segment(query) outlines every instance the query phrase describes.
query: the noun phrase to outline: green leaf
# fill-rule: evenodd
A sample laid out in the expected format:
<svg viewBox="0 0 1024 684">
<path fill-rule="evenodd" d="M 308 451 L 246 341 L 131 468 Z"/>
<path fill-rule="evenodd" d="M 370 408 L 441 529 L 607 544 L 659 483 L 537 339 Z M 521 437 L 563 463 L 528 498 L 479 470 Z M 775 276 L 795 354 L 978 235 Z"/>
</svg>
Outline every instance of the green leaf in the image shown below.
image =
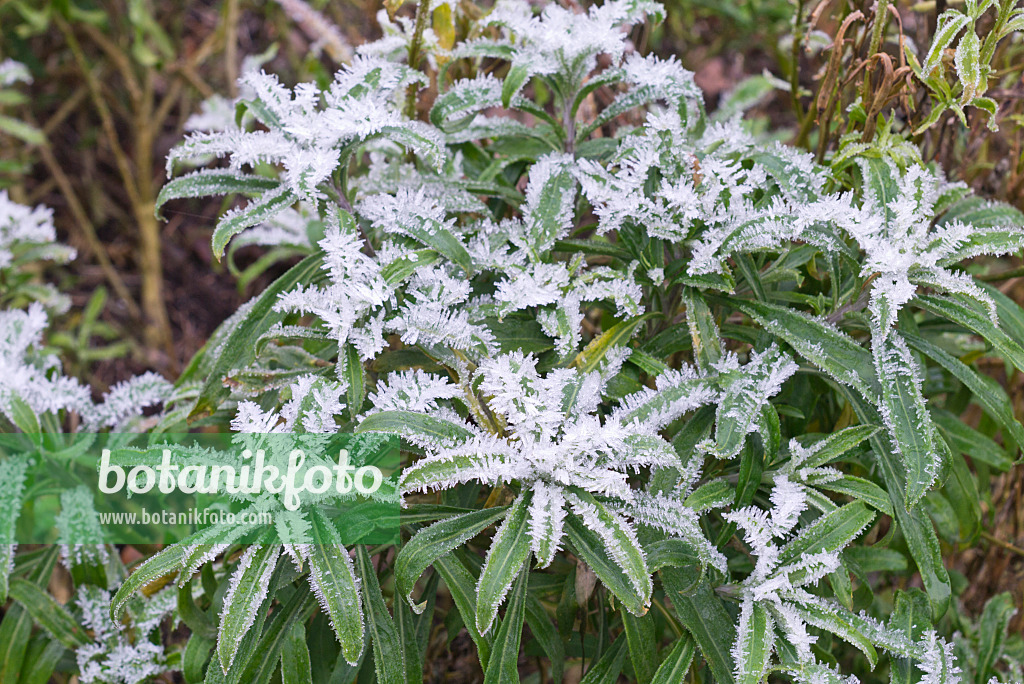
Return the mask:
<svg viewBox="0 0 1024 684">
<path fill-rule="evenodd" d="M 651 684 L 675 684 L 686 681 L 686 676 L 690 668 L 695 652 L 695 643 L 692 637 L 684 633 L 675 640 L 675 644 L 666 656 L 650 681 Z"/>
<path fill-rule="evenodd" d="M 409 411 L 384 411 L 368 415 L 355 429 L 355 433 L 374 432 L 382 432 L 400 435 L 424 435 L 436 440 L 454 440 L 460 442 L 472 438 L 473 434 L 468 428 L 447 420 Z"/>
<path fill-rule="evenodd" d="M 17 520 L 22 509 L 22 501 L 25 489 L 25 481 L 29 462 L 27 458 L 20 456 L 4 457 L 0 464 L 0 606 L 7 601 L 9 574 L 12 567 L 16 545 L 15 533 Z"/>
<path fill-rule="evenodd" d="M 782 306 L 752 301 L 728 300 L 728 304 L 749 316 L 757 322 L 767 331 L 787 343 L 802 356 L 840 383 L 849 385 L 873 401 L 880 395 L 881 389 L 877 380 L 871 354 L 850 337 L 821 321 Z"/>
<path fill-rule="evenodd" d="M 616 324 L 591 341 L 576 357 L 571 365 L 577 367 L 581 373 L 593 372 L 598 368 L 608 352 L 613 348 L 627 344 L 632 337 L 637 327 L 643 322 L 661 314 L 653 313 L 646 313 Z"/>
<path fill-rule="evenodd" d="M 37 584 L 22 578 L 11 578 L 9 589 L 9 597 L 24 607 L 32 619 L 62 644 L 68 648 L 74 649 L 90 643 L 86 630 L 74 619 L 68 611 Z"/>
<path fill-rule="evenodd" d="M 654 572 L 666 567 L 700 567 L 700 560 L 697 552 L 689 542 L 680 538 L 670 538 L 653 542 L 645 546 L 647 566 L 650 571 Z"/>
<path fill-rule="evenodd" d="M 706 578 L 695 583 L 692 579 L 694 571 L 681 569 L 667 568 L 659 571 L 667 595 L 683 626 L 693 637 L 718 684 L 735 683 L 731 647 L 737 637 L 734 622 Z"/>
<path fill-rule="evenodd" d="M 1007 430 L 1018 445 L 1024 445 L 1024 428 L 1016 418 L 1009 400 L 1005 392 L 996 382 L 985 376 L 981 375 L 963 362 L 926 339 L 909 333 L 902 333 L 911 347 L 935 361 L 968 388 L 981 407 Z"/>
<path fill-rule="evenodd" d="M 312 517 L 311 531 L 313 543 L 309 548 L 309 580 L 324 612 L 328 617 L 342 648 L 342 652 L 347 662 L 355 665 L 363 649 L 363 614 L 353 562 L 330 521 L 319 514 Z"/>
<path fill-rule="evenodd" d="M 223 380 L 232 370 L 246 366 L 253 361 L 256 341 L 274 325 L 283 321 L 286 314 L 274 310 L 281 294 L 299 285 L 307 285 L 323 275 L 322 266 L 322 255 L 317 254 L 305 258 L 272 283 L 253 303 L 243 316 L 230 328 L 224 330 L 227 334 L 222 343 L 206 349 L 217 349 L 217 356 L 213 359 L 196 403 L 189 415 L 189 421 L 212 415 L 224 400 L 231 394 L 223 385 Z"/>
<path fill-rule="evenodd" d="M 475 626 L 476 604 L 476 581 L 464 565 L 451 554 L 435 560 L 434 566 L 443 579 L 462 618 L 465 626 L 476 647 L 482 667 L 486 668 L 491 651 L 492 635 L 481 635 Z"/>
<path fill-rule="evenodd" d="M 302 623 L 296 622 L 289 628 L 281 653 L 281 676 L 283 682 L 312 682 L 312 674 L 309 650 L 306 643 L 306 632 Z"/>
<path fill-rule="evenodd" d="M 66 650 L 65 646 L 59 641 L 43 634 L 39 634 L 34 637 L 43 643 L 42 648 L 35 652 L 31 651 L 27 655 L 21 677 L 17 684 L 46 684 L 50 682 L 54 671 Z"/>
<path fill-rule="evenodd" d="M 831 604 L 826 607 L 818 603 L 812 602 L 798 604 L 798 608 L 803 618 L 810 624 L 830 632 L 858 648 L 865 655 L 872 670 L 877 665 L 878 659 L 877 652 L 871 640 L 860 628 L 860 620 L 840 605 Z"/>
<path fill-rule="evenodd" d="M 431 249 L 416 250 L 389 263 L 381 269 L 381 276 L 390 286 L 395 286 L 403 282 L 408 278 L 418 269 L 435 263 L 439 257 L 439 253 Z"/>
<path fill-rule="evenodd" d="M 815 468 L 820 467 L 833 461 L 849 451 L 876 433 L 878 428 L 872 425 L 856 425 L 832 434 L 823 440 L 809 445 L 803 445 L 813 451 L 814 455 L 802 463 L 802 467 Z"/>
<path fill-rule="evenodd" d="M 109 612 L 111 619 L 116 623 L 120 623 L 120 618 L 128 602 L 137 591 L 165 576 L 181 570 L 183 548 L 189 540 L 185 540 L 179 545 L 170 545 L 145 561 L 132 572 L 121 585 L 111 601 Z"/>
<path fill-rule="evenodd" d="M 565 527 L 570 541 L 577 553 L 594 572 L 601 581 L 623 604 L 633 615 L 644 615 L 649 607 L 652 590 L 651 579 L 642 550 L 622 520 L 613 514 L 590 493 L 579 489 L 574 489 L 573 494 L 579 500 L 572 506 L 576 512 L 566 515 Z M 585 512 L 587 520 L 580 516 Z"/>
<path fill-rule="evenodd" d="M 809 526 L 803 528 L 799 535 L 781 549 L 778 562 L 782 565 L 793 563 L 808 554 L 824 552 L 836 552 L 844 547 L 861 533 L 876 518 L 876 513 L 865 506 L 862 502 L 857 501 L 845 505 L 818 518 Z"/>
<path fill-rule="evenodd" d="M 954 63 L 956 68 L 958 79 L 963 89 L 962 97 L 960 101 L 962 105 L 968 104 L 977 96 L 983 94 L 984 90 L 980 52 L 982 43 L 972 27 L 961 38 L 954 55 Z"/>
<path fill-rule="evenodd" d="M 399 639 L 403 649 L 403 657 L 406 668 L 405 675 L 407 684 L 423 684 L 423 652 L 420 647 L 414 616 L 407 602 L 397 599 L 393 602 L 394 620 Z M 435 574 L 431 578 L 436 580 L 439 575 Z M 435 580 L 433 587 L 435 592 L 437 584 Z"/>
<path fill-rule="evenodd" d="M 254 617 L 268 594 L 271 575 L 276 567 L 281 548 L 278 544 L 262 543 L 251 547 L 244 553 L 232 575 L 229 589 L 225 597 L 218 632 L 217 654 L 222 670 L 227 674 L 235 657 L 242 639 L 253 625 Z"/>
<path fill-rule="evenodd" d="M 199 608 L 193 597 L 192 577 L 178 588 L 178 598 L 177 605 L 180 618 L 194 635 L 198 635 L 213 642 L 216 638 L 217 630 L 216 626 L 206 613 Z"/>
<path fill-rule="evenodd" d="M 475 624 L 480 634 L 487 634 L 496 616 L 501 603 L 520 570 L 529 558 L 531 551 L 531 542 L 528 518 L 532 492 L 524 491 L 515 500 L 493 538 L 477 587 L 477 598 Z"/>
<path fill-rule="evenodd" d="M 573 215 L 573 203 L 576 193 L 577 182 L 572 172 L 573 167 L 565 162 L 552 168 L 547 176 L 539 175 L 544 180 L 538 189 L 529 185 L 527 192 L 530 202 L 524 219 L 529 235 L 528 248 L 535 260 L 552 248 L 567 222 Z"/>
<path fill-rule="evenodd" d="M 892 516 L 893 511 L 890 499 L 886 491 L 871 481 L 852 475 L 845 474 L 838 479 L 818 482 L 813 483 L 815 487 L 826 490 L 847 495 L 860 500 L 884 514 Z"/>
<path fill-rule="evenodd" d="M 187 174 L 171 180 L 162 187 L 156 201 L 154 210 L 157 218 L 163 219 L 160 210 L 166 202 L 177 199 L 203 197 L 219 195 L 244 194 L 250 196 L 256 196 L 277 188 L 280 184 L 279 180 L 223 169 L 206 169 Z"/>
<path fill-rule="evenodd" d="M 211 654 L 216 644 L 215 638 L 209 638 L 194 632 L 189 638 L 182 656 L 182 673 L 187 684 L 202 684 L 205 678 L 204 674 Z"/>
<path fill-rule="evenodd" d="M 897 589 L 893 612 L 888 623 L 890 629 L 903 633 L 908 640 L 917 641 L 931 625 L 930 605 L 927 596 L 919 589 L 915 588 L 906 591 Z M 891 679 L 894 684 L 909 684 L 916 680 L 913 661 L 908 654 L 900 653 L 897 657 L 895 653 L 891 660 Z"/>
<path fill-rule="evenodd" d="M 753 431 L 769 398 L 759 388 L 771 385 L 770 379 L 793 361 L 790 356 L 773 347 L 774 352 L 765 352 L 760 363 L 752 363 L 733 372 L 722 375 L 720 382 L 723 386 L 723 391 L 717 402 L 714 455 L 721 459 L 732 459 L 742 450 L 747 434 Z M 769 448 L 773 437 L 769 434 L 769 439 L 765 440 L 765 447 Z"/>
<path fill-rule="evenodd" d="M 33 629 L 33 616 L 21 605 L 14 603 L 5 610 L 0 626 L 0 682 L 17 681 L 22 674 L 29 640 Z M 59 554 L 59 546 L 52 545 L 35 558 L 39 560 L 28 571 L 27 580 L 35 583 L 41 590 L 48 585 Z"/>
<path fill-rule="evenodd" d="M 734 650 L 737 660 L 736 666 L 738 684 L 758 684 L 767 674 L 770 657 L 775 643 L 774 622 L 766 607 L 764 602 L 746 599 L 742 606 Z"/>
<path fill-rule="evenodd" d="M 502 101 L 502 106 L 508 109 L 513 99 L 520 91 L 532 74 L 532 70 L 530 66 L 522 63 L 518 64 L 513 63 L 508 72 L 503 82 L 501 95 Z"/>
<path fill-rule="evenodd" d="M 246 229 L 267 221 L 295 203 L 299 198 L 292 190 L 283 184 L 273 190 L 267 191 L 258 198 L 252 201 L 242 209 L 229 211 L 221 218 L 214 231 L 212 241 L 212 248 L 215 258 L 219 261 L 223 255 L 227 243 L 236 235 Z"/>
<path fill-rule="evenodd" d="M 356 546 L 356 565 L 358 574 L 361 579 L 360 586 L 373 648 L 376 679 L 380 684 L 404 684 L 406 667 L 404 661 L 403 652 L 393 620 L 387 610 L 369 554 L 364 546 Z"/>
<path fill-rule="evenodd" d="M 978 657 L 975 666 L 975 684 L 983 684 L 989 681 L 990 677 L 995 675 L 995 664 L 1003 653 L 1002 647 L 1007 635 L 1007 631 L 1011 620 L 1017 611 L 1015 600 L 1010 592 L 1004 592 L 989 599 L 986 604 L 979 622 Z"/>
<path fill-rule="evenodd" d="M 887 441 L 881 438 L 878 432 L 870 438 L 884 484 L 892 502 L 896 521 L 905 538 L 912 557 L 916 564 L 931 604 L 934 619 L 941 617 L 947 610 L 951 596 L 951 588 L 948 574 L 943 563 L 940 546 L 931 522 L 919 511 L 908 510 L 904 496 L 903 479 L 899 472 L 896 458 L 891 452 Z M 863 423 L 878 423 L 882 420 L 875 408 L 869 405 L 860 397 L 841 387 L 839 389 L 853 406 L 855 412 Z"/>
<path fill-rule="evenodd" d="M 521 639 L 525 614 L 529 572 L 529 564 L 524 559 L 517 571 L 517 577 L 508 599 L 508 607 L 502 620 L 493 644 L 493 649 L 486 668 L 484 684 L 512 684 L 519 681 L 518 664 Z M 481 583 L 485 580 L 482 574 Z"/>
<path fill-rule="evenodd" d="M 417 614 L 422 611 L 424 604 L 416 605 L 412 598 L 416 580 L 433 562 L 476 536 L 485 529 L 504 517 L 509 509 L 503 507 L 498 508 L 489 508 L 446 518 L 418 531 L 401 549 L 395 558 L 394 565 L 397 595 L 403 597 Z"/>
<path fill-rule="evenodd" d="M 551 666 L 551 678 L 553 682 L 562 682 L 566 656 L 562 640 L 541 602 L 531 593 L 527 593 L 526 602 L 526 621 L 532 634 L 546 654 Z"/>
<path fill-rule="evenodd" d="M 986 463 L 1003 472 L 1008 471 L 1013 464 L 1013 460 L 1000 445 L 985 435 L 966 424 L 957 416 L 941 409 L 932 409 L 932 415 L 935 423 L 942 432 L 951 448 L 976 460 Z"/>
<path fill-rule="evenodd" d="M 1019 370 L 1024 370 L 1024 349 L 988 318 L 955 297 L 946 297 L 931 295 L 919 295 L 912 302 L 930 313 L 947 319 L 982 336 L 1000 353 Z"/>
<path fill-rule="evenodd" d="M 882 390 L 881 395 L 881 405 L 890 437 L 901 458 L 906 474 L 905 494 L 908 508 L 912 508 L 932 485 L 938 475 L 939 459 L 933 439 L 934 429 L 921 389 L 916 363 L 897 331 L 892 331 L 883 339 L 874 341 L 873 348 L 875 363 Z"/>
<path fill-rule="evenodd" d="M 345 344 L 345 373 L 348 385 L 347 396 L 348 410 L 353 422 L 361 411 L 366 394 L 366 378 L 365 369 L 359 353 L 353 345 Z"/>
<path fill-rule="evenodd" d="M 959 540 L 968 543 L 975 543 L 980 533 L 981 528 L 982 514 L 980 506 L 981 497 L 978 491 L 975 480 L 963 457 L 959 454 L 952 454 L 950 466 L 950 477 L 946 480 L 943 492 L 957 515 Z"/>
<path fill-rule="evenodd" d="M 649 682 L 653 679 L 657 663 L 657 640 L 655 634 L 655 627 L 654 616 L 650 613 L 641 617 L 637 617 L 624 610 L 621 614 L 625 634 L 629 649 L 629 655 L 637 680 L 643 682 Z"/>
<path fill-rule="evenodd" d="M 940 65 L 944 52 L 954 39 L 970 22 L 969 16 L 955 10 L 946 10 L 938 18 L 935 33 L 921 69 L 924 76 L 929 76 L 934 69 Z"/>
<path fill-rule="evenodd" d="M 624 665 L 628 651 L 626 647 L 626 640 L 621 637 L 613 641 L 611 645 L 591 667 L 579 684 L 615 684 L 618 680 Z"/>
<path fill-rule="evenodd" d="M 5 133 L 21 140 L 31 145 L 46 145 L 46 138 L 43 132 L 39 129 L 18 119 L 13 118 L 5 115 L 0 115 L 0 132 Z"/>
<path fill-rule="evenodd" d="M 292 626 L 307 621 L 315 608 L 315 602 L 307 585 L 301 585 L 284 605 L 275 610 L 266 628 L 258 639 L 248 640 L 252 647 L 244 647 L 244 654 L 240 648 L 237 665 L 227 677 L 228 684 L 269 684 L 278 669 L 278 662 Z M 253 627 L 253 635 L 259 635 L 262 625 Z M 244 668 L 237 667 L 242 662 L 246 663 Z"/>
<path fill-rule="evenodd" d="M 722 356 L 722 343 L 718 327 L 714 317 L 705 299 L 695 288 L 683 288 L 682 298 L 686 311 L 686 319 L 690 334 L 694 356 L 698 366 L 706 370 Z"/>
</svg>

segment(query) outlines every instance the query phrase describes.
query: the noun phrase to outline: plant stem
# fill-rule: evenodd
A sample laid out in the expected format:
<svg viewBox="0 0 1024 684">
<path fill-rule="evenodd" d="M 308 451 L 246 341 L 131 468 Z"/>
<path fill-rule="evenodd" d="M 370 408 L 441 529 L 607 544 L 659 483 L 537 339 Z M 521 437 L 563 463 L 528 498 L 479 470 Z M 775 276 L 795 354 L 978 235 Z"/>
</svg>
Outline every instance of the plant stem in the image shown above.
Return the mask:
<svg viewBox="0 0 1024 684">
<path fill-rule="evenodd" d="M 794 25 L 791 52 L 790 86 L 792 103 L 796 117 L 801 124 L 802 130 L 805 117 L 799 94 L 799 70 L 800 48 L 803 41 L 803 18 L 804 0 L 798 0 L 794 18 Z"/>
<path fill-rule="evenodd" d="M 980 536 L 990 542 L 1004 549 L 1020 556 L 1024 556 L 1024 550 L 1008 542 L 1001 540 L 985 530 L 980 530 Z"/>
<path fill-rule="evenodd" d="M 868 60 L 880 51 L 888 16 L 888 8 L 891 0 L 876 0 L 876 6 L 872 29 L 872 33 L 867 54 Z M 871 73 L 870 69 L 865 69 L 865 73 L 863 89 L 863 101 L 867 102 L 871 87 Z"/>
<path fill-rule="evenodd" d="M 410 43 L 408 57 L 408 66 L 412 69 L 417 69 L 421 59 L 421 55 L 423 34 L 426 28 L 427 20 L 430 13 L 430 0 L 421 0 L 417 8 L 413 37 Z M 416 97 L 418 85 L 413 83 L 408 86 L 405 108 L 405 113 L 408 118 L 412 119 L 416 117 Z"/>
</svg>

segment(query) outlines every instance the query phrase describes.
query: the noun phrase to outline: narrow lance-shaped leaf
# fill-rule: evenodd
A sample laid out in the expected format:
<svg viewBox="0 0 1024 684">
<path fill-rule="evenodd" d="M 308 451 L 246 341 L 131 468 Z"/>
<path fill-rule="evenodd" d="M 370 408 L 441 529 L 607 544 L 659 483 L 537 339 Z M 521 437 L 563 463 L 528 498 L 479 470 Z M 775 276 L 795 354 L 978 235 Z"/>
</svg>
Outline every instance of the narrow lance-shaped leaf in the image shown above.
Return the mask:
<svg viewBox="0 0 1024 684">
<path fill-rule="evenodd" d="M 736 639 L 733 649 L 733 658 L 736 664 L 736 680 L 738 684 L 758 684 L 766 675 L 775 640 L 774 629 L 774 620 L 763 603 L 746 597 L 741 605 L 739 620 L 736 632 Z"/>
<path fill-rule="evenodd" d="M 0 462 L 0 604 L 6 602 L 8 590 L 8 581 L 10 569 L 13 564 L 14 553 L 16 548 L 15 526 L 22 507 L 22 501 L 28 464 L 28 460 L 23 457 L 9 457 Z"/>
<path fill-rule="evenodd" d="M 243 554 L 231 577 L 229 588 L 225 595 L 218 634 L 217 652 L 220 665 L 223 671 L 227 673 L 236 655 L 240 642 L 254 622 L 256 614 L 268 593 L 270 581 L 280 554 L 280 545 L 264 543 L 250 546 Z"/>
<path fill-rule="evenodd" d="M 401 549 L 397 555 L 394 563 L 397 594 L 406 600 L 416 613 L 420 613 L 425 605 L 413 602 L 412 593 L 416 580 L 433 562 L 474 537 L 504 516 L 507 509 L 502 507 L 474 511 L 463 515 L 446 518 L 418 531 Z"/>
<path fill-rule="evenodd" d="M 233 237 L 247 228 L 266 222 L 296 202 L 298 198 L 294 192 L 282 184 L 277 188 L 266 192 L 257 199 L 251 202 L 243 208 L 227 212 L 221 219 L 215 229 L 212 240 L 213 255 L 219 260 L 223 255 L 226 245 Z"/>
<path fill-rule="evenodd" d="M 356 546 L 356 565 L 358 574 L 361 580 L 359 584 L 367 616 L 368 627 L 373 647 L 376 681 L 382 684 L 404 684 L 406 667 L 404 661 L 404 655 L 393 620 L 387 610 L 370 556 L 364 546 Z"/>
<path fill-rule="evenodd" d="M 643 615 L 649 607 L 652 590 L 651 580 L 644 554 L 630 526 L 622 519 L 610 511 L 588 492 L 574 489 L 571 497 L 567 497 L 573 510 L 566 518 L 566 528 L 570 541 L 580 557 L 591 567 L 605 586 L 635 615 Z"/>
<path fill-rule="evenodd" d="M 309 581 L 324 612 L 329 618 L 342 648 L 342 652 L 347 662 L 355 665 L 363 649 L 363 612 L 353 562 L 330 521 L 318 513 L 313 518 L 311 529 L 313 544 L 305 548 L 310 571 Z"/>
<path fill-rule="evenodd" d="M 67 647 L 74 649 L 89 643 L 86 631 L 63 606 L 36 584 L 22 578 L 15 578 L 10 581 L 9 593 L 11 598 L 25 608 L 35 621 L 57 640 Z"/>
<path fill-rule="evenodd" d="M 897 331 L 892 331 L 883 339 L 874 341 L 873 348 L 875 363 L 882 390 L 880 407 L 882 415 L 895 451 L 900 454 L 906 473 L 905 493 L 908 507 L 914 506 L 931 486 L 938 474 L 939 464 L 935 446 L 933 442 L 935 429 L 925 403 L 916 363 L 904 341 Z"/>
<path fill-rule="evenodd" d="M 663 660 L 652 678 L 651 684 L 673 684 L 684 681 L 692 663 L 696 649 L 694 639 L 684 632 L 680 637 L 675 640 L 675 644 Z"/>
<path fill-rule="evenodd" d="M 515 578 L 514 587 L 509 597 L 508 608 L 495 637 L 493 648 L 485 673 L 484 684 L 504 684 L 518 681 L 518 666 L 520 646 L 526 609 L 529 569 L 528 563 L 524 560 L 519 568 Z"/>
<path fill-rule="evenodd" d="M 1002 646 L 1006 639 L 1010 621 L 1017 612 L 1013 596 L 1007 591 L 990 598 L 986 604 L 979 622 L 979 641 L 978 660 L 976 664 L 976 683 L 980 684 L 989 681 L 989 675 L 994 672 L 994 666 L 1002 651 Z"/>
<path fill-rule="evenodd" d="M 527 490 L 521 494 L 512 505 L 494 537 L 477 585 L 476 626 L 481 634 L 487 634 L 497 614 L 498 609 L 520 570 L 529 557 L 531 552 L 528 519 L 529 506 L 533 494 Z"/>
<path fill-rule="evenodd" d="M 160 211 L 165 203 L 174 199 L 203 197 L 218 195 L 243 194 L 254 196 L 277 188 L 281 182 L 275 179 L 247 174 L 231 170 L 218 169 L 214 170 L 202 170 L 177 177 L 169 181 L 162 187 L 155 204 L 156 218 L 163 218 Z"/>
</svg>

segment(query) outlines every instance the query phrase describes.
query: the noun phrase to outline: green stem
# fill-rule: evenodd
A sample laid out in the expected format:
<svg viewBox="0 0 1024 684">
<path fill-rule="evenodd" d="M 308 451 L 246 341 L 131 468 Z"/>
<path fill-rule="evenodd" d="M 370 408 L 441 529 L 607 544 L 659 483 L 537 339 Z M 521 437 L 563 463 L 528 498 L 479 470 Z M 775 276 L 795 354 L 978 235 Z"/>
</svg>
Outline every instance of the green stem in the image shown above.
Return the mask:
<svg viewBox="0 0 1024 684">
<path fill-rule="evenodd" d="M 885 27 L 887 22 L 888 8 L 891 0 L 877 0 L 871 39 L 866 57 L 869 59 L 874 55 L 878 53 L 881 48 Z M 865 69 L 865 73 L 863 89 L 863 99 L 866 104 L 871 88 L 871 69 Z"/>
<path fill-rule="evenodd" d="M 791 61 L 790 80 L 791 96 L 794 112 L 801 123 L 801 129 L 805 118 L 799 95 L 799 68 L 800 48 L 804 37 L 802 32 L 804 0 L 798 0 L 794 19 L 793 40 L 791 50 Z"/>
<path fill-rule="evenodd" d="M 426 28 L 427 20 L 430 13 L 430 0 L 421 0 L 417 8 L 413 37 L 410 43 L 408 57 L 408 64 L 411 69 L 418 69 L 421 58 L 423 35 Z M 408 86 L 405 108 L 406 116 L 411 119 L 416 117 L 416 102 L 417 84 L 413 83 Z"/>
</svg>

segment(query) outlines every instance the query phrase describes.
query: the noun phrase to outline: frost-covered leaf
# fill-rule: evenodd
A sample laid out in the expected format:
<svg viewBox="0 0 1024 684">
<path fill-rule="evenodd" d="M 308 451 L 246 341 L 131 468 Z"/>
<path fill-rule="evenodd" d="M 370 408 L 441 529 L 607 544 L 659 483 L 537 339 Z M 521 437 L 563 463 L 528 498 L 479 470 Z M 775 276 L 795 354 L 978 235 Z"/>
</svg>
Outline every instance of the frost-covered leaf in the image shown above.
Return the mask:
<svg viewBox="0 0 1024 684">
<path fill-rule="evenodd" d="M 507 509 L 499 507 L 475 511 L 456 516 L 446 518 L 418 531 L 401 549 L 397 555 L 394 562 L 397 593 L 408 602 L 414 611 L 420 613 L 425 605 L 413 603 L 412 594 L 416 580 L 430 565 L 505 516 Z"/>
<path fill-rule="evenodd" d="M 256 615 L 268 594 L 270 580 L 280 555 L 281 547 L 275 544 L 264 543 L 249 546 L 243 554 L 232 574 L 228 590 L 225 595 L 220 620 L 217 643 L 218 664 L 226 674 L 234 659 L 241 641 L 255 621 Z"/>
<path fill-rule="evenodd" d="M 512 505 L 498 529 L 493 539 L 477 584 L 476 627 L 481 634 L 487 634 L 507 593 L 529 557 L 531 552 L 528 519 L 532 494 L 528 492 L 520 495 Z"/>
<path fill-rule="evenodd" d="M 347 662 L 355 665 L 363 649 L 363 614 L 358 583 L 353 562 L 330 521 L 317 514 L 312 523 L 312 543 L 298 548 L 299 554 L 309 562 L 310 584 L 324 613 L 328 615 Z"/>
<path fill-rule="evenodd" d="M 894 331 L 884 339 L 873 341 L 873 351 L 880 384 L 882 389 L 880 411 L 890 436 L 894 451 L 901 455 L 906 471 L 906 494 L 908 507 L 915 505 L 930 487 L 938 475 L 940 465 L 939 456 L 934 443 L 934 427 L 922 393 L 921 381 L 916 362 L 902 337 Z"/>
<path fill-rule="evenodd" d="M 21 511 L 29 460 L 24 457 L 8 457 L 0 462 L 0 601 L 6 601 L 9 574 L 14 562 L 14 556 L 17 546 L 15 539 L 15 526 Z"/>
</svg>

